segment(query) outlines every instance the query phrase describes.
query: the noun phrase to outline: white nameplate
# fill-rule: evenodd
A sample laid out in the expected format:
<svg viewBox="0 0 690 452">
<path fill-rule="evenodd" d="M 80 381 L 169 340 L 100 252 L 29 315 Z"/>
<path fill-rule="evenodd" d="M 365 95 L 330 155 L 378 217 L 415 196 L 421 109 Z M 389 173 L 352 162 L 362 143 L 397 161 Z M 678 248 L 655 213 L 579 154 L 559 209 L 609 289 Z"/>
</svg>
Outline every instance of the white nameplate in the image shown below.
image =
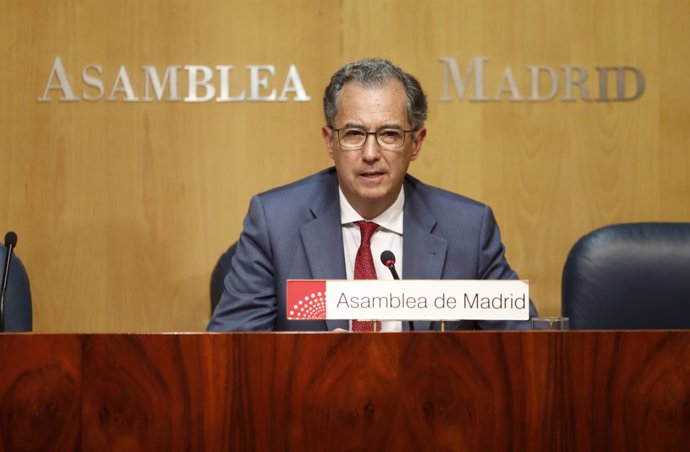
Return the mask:
<svg viewBox="0 0 690 452">
<path fill-rule="evenodd" d="M 529 320 L 529 286 L 527 281 L 521 280 L 287 280 L 287 318 L 291 320 L 336 319 L 384 320 Z"/>
</svg>

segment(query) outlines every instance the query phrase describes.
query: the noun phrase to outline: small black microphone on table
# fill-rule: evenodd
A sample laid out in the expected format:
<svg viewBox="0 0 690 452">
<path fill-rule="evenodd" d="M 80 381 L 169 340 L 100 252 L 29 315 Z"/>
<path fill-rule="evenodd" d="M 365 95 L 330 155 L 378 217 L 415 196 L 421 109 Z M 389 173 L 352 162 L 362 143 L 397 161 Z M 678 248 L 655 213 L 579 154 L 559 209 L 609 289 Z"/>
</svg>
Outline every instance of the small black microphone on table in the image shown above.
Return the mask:
<svg viewBox="0 0 690 452">
<path fill-rule="evenodd" d="M 382 252 L 380 257 L 383 264 L 385 266 L 389 269 L 392 275 L 395 280 L 399 280 L 400 279 L 395 268 L 396 258 L 392 251 L 386 250 Z"/>
<path fill-rule="evenodd" d="M 394 254 L 391 250 L 386 250 L 381 253 L 380 259 L 382 263 L 389 269 L 392 275 L 395 280 L 400 280 L 399 276 L 395 268 L 396 259 Z M 410 332 L 415 332 L 414 324 L 411 320 L 408 323 Z"/>
</svg>

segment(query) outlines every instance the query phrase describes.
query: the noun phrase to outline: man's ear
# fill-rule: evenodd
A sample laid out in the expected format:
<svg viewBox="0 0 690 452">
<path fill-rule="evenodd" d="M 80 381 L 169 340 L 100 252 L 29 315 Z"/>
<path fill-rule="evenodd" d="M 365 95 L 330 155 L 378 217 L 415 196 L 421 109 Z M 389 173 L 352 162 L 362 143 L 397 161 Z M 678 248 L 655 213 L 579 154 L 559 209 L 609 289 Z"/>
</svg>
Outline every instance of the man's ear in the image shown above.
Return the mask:
<svg viewBox="0 0 690 452">
<path fill-rule="evenodd" d="M 332 129 L 327 126 L 322 126 L 322 137 L 326 146 L 327 152 L 330 158 L 334 160 L 334 154 L 332 134 Z"/>
<path fill-rule="evenodd" d="M 422 143 L 426 136 L 426 128 L 422 128 L 414 134 L 414 138 L 412 144 L 412 151 L 410 159 L 412 161 L 417 159 L 421 151 Z"/>
</svg>

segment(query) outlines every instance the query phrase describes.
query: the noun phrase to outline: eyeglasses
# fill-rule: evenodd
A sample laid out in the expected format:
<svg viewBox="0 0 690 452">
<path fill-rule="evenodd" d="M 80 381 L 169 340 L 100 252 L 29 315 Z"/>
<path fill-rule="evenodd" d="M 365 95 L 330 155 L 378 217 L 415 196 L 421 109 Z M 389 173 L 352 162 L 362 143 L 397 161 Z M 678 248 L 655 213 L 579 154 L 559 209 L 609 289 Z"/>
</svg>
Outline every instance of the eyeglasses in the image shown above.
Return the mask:
<svg viewBox="0 0 690 452">
<path fill-rule="evenodd" d="M 405 144 L 405 139 L 406 133 L 410 133 L 414 131 L 395 128 L 382 128 L 374 132 L 368 132 L 366 129 L 358 127 L 347 127 L 339 129 L 332 129 L 336 132 L 340 146 L 344 150 L 359 150 L 364 146 L 369 135 L 374 135 L 380 148 L 387 150 L 399 150 L 403 148 Z"/>
</svg>

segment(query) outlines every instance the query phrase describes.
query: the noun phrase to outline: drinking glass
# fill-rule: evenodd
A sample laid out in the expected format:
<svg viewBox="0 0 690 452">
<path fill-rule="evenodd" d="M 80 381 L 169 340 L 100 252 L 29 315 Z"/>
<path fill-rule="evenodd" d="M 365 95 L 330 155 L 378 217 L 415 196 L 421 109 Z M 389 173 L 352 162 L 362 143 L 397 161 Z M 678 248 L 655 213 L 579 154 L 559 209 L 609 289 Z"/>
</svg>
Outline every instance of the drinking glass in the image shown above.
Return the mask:
<svg viewBox="0 0 690 452">
<path fill-rule="evenodd" d="M 532 330 L 569 330 L 569 317 L 533 317 L 531 320 Z"/>
</svg>

